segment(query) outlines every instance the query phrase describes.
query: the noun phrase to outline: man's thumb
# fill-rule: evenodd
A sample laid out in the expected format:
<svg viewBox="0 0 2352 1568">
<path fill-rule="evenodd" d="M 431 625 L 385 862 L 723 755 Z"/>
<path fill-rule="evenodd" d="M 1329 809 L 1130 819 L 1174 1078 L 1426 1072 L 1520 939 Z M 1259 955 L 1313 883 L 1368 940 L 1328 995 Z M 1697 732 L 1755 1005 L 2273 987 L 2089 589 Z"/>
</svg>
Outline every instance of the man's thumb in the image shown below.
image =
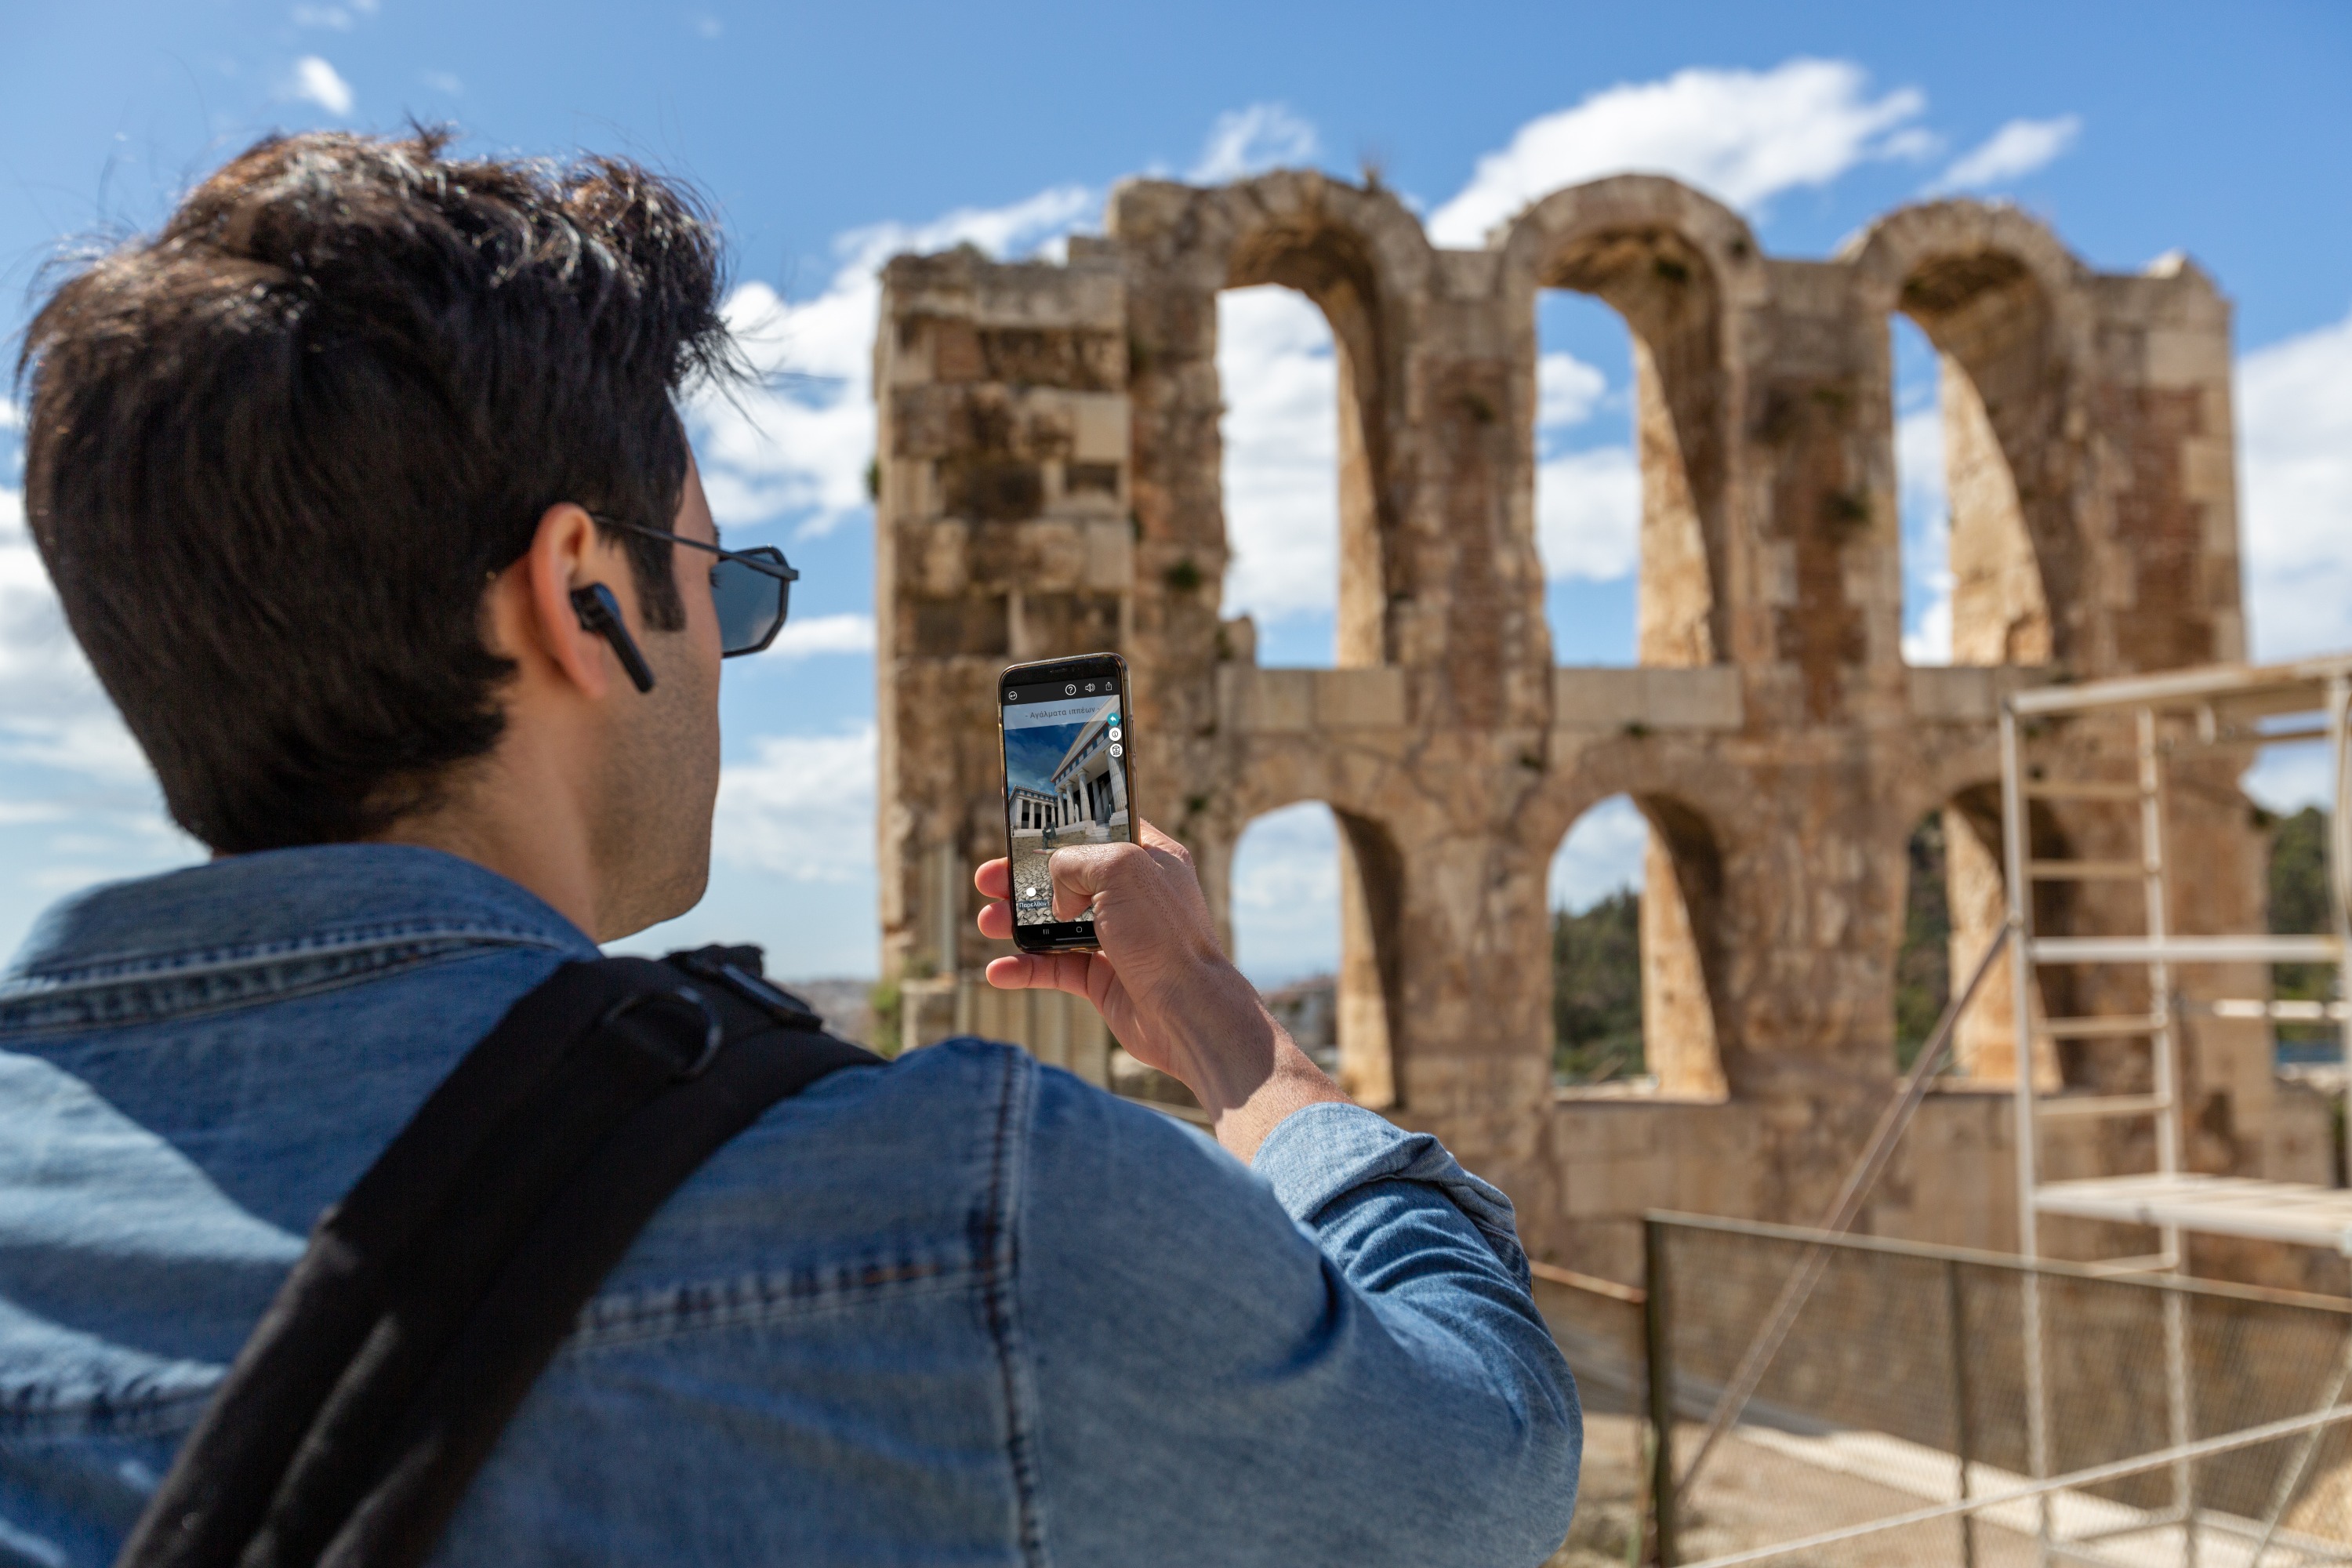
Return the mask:
<svg viewBox="0 0 2352 1568">
<path fill-rule="evenodd" d="M 1139 847 L 1127 842 L 1067 847 L 1055 851 L 1049 862 L 1056 919 L 1071 919 L 1090 904 L 1096 896 L 1113 885 L 1129 861 L 1144 854 Z"/>
</svg>

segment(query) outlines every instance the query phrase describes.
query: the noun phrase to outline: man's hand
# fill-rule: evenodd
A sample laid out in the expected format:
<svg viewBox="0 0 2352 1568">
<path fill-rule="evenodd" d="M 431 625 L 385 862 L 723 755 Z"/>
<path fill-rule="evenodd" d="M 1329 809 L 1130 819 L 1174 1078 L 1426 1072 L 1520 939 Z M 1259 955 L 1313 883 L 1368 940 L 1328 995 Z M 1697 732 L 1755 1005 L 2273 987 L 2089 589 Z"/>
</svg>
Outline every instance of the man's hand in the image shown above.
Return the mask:
<svg viewBox="0 0 2352 1568">
<path fill-rule="evenodd" d="M 1059 848 L 1050 860 L 1055 917 L 1070 921 L 1091 907 L 1100 952 L 1005 955 L 989 963 L 986 978 L 998 989 L 1053 988 L 1087 998 L 1132 1056 L 1181 1080 L 1210 1111 L 1220 1142 L 1246 1162 L 1278 1121 L 1305 1104 L 1347 1099 L 1282 1030 L 1223 952 L 1186 848 L 1147 823 L 1139 845 L 1117 843 Z M 1013 933 L 1009 863 L 1001 858 L 980 866 L 974 882 L 988 902 L 978 916 L 982 935 L 1001 942 Z"/>
</svg>

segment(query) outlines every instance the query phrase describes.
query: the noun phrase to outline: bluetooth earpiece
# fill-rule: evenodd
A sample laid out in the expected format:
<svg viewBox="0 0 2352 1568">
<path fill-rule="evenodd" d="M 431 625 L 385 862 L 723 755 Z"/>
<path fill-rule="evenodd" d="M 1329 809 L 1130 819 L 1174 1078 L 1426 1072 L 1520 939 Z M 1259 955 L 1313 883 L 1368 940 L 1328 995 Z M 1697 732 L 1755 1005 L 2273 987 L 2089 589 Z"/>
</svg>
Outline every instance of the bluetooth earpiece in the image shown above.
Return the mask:
<svg viewBox="0 0 2352 1568">
<path fill-rule="evenodd" d="M 617 603 L 609 588 L 600 583 L 572 590 L 571 600 L 583 629 L 605 637 L 639 693 L 650 692 L 655 684 L 655 675 L 628 632 Z"/>
</svg>

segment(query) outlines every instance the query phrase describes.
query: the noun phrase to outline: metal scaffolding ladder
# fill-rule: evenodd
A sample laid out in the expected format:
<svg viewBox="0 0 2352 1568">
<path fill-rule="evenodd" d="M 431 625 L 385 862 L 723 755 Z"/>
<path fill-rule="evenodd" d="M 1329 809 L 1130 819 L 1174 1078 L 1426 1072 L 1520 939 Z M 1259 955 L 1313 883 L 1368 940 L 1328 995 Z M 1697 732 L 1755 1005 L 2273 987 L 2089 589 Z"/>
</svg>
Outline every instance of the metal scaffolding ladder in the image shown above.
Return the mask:
<svg viewBox="0 0 2352 1568">
<path fill-rule="evenodd" d="M 2186 1272 L 2186 1234 L 2218 1234 L 2315 1247 L 2352 1256 L 2352 1190 L 2190 1173 L 2182 1168 L 2179 969 L 2221 963 L 2334 963 L 2336 998 L 2329 1004 L 2276 1002 L 2267 995 L 2199 1002 L 2196 1012 L 2221 1018 L 2336 1022 L 2347 1079 L 2352 1075 L 2352 930 L 2347 921 L 2352 848 L 2346 745 L 2352 735 L 2352 656 L 2263 668 L 2231 667 L 2016 692 L 2003 702 L 2000 730 L 2003 844 L 2013 982 L 2019 1251 L 2036 1258 L 2043 1216 L 2064 1216 L 2151 1226 L 2158 1250 L 2094 1263 L 2114 1273 Z M 2167 759 L 2191 750 L 2326 742 L 2333 784 L 2327 852 L 2328 933 L 2177 935 L 2169 926 L 2170 868 L 2166 850 Z M 2039 1133 L 2043 1122 L 2084 1118 L 2151 1120 L 2156 1169 L 2140 1173 L 2054 1182 L 2041 1179 Z M 2038 1045 L 2084 1039 L 2145 1040 L 2151 1055 L 2147 1093 L 2042 1095 L 2033 1081 Z M 2132 724 L 2136 768 L 2132 778 L 2050 778 L 2026 759 L 2026 727 L 2101 720 Z M 2042 936 L 2033 929 L 2034 887 L 2056 881 L 2138 883 L 2145 927 L 2136 934 Z M 2135 859 L 2035 858 L 2029 814 L 2041 803 L 2129 814 L 2139 851 Z M 2041 1015 L 2039 970 L 2053 965 L 2137 968 L 2146 975 L 2145 1012 L 2060 1017 Z M 2030 1465 L 2036 1479 L 2050 1475 L 2051 1453 L 2039 1279 L 2025 1277 L 2023 1331 Z M 2167 1397 L 2174 1447 L 2189 1442 L 2194 1426 L 2183 1300 L 2168 1294 L 2166 1319 Z M 2185 1461 L 2172 1477 L 2186 1563 L 2197 1556 L 2193 1479 Z M 2045 1501 L 2041 1537 L 2044 1558 L 2054 1549 Z M 2276 721 L 2316 712 L 2324 721 L 2276 727 Z"/>
</svg>

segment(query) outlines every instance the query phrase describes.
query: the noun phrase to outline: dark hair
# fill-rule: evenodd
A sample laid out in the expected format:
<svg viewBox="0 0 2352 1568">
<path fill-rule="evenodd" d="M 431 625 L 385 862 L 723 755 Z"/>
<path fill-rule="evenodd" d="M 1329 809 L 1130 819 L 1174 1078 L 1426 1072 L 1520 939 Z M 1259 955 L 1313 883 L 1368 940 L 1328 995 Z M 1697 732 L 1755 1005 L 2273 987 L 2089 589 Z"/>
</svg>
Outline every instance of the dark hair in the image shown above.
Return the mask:
<svg viewBox="0 0 2352 1568">
<path fill-rule="evenodd" d="M 624 161 L 452 161 L 444 132 L 392 140 L 331 132 L 262 141 L 200 184 L 157 233 L 92 261 L 56 289 L 31 323 L 16 377 L 30 387 L 25 494 L 30 527 L 78 639 L 157 773 L 173 817 L 215 850 L 233 852 L 365 837 L 431 801 L 452 765 L 488 752 L 502 731 L 496 693 L 514 667 L 484 646 L 479 612 L 487 580 L 523 554 L 546 508 L 562 501 L 667 529 L 678 505 L 689 457 L 673 398 L 688 378 L 730 367 L 716 227 L 692 193 Z M 649 622 L 674 630 L 684 619 L 665 543 L 622 533 Z"/>
</svg>

